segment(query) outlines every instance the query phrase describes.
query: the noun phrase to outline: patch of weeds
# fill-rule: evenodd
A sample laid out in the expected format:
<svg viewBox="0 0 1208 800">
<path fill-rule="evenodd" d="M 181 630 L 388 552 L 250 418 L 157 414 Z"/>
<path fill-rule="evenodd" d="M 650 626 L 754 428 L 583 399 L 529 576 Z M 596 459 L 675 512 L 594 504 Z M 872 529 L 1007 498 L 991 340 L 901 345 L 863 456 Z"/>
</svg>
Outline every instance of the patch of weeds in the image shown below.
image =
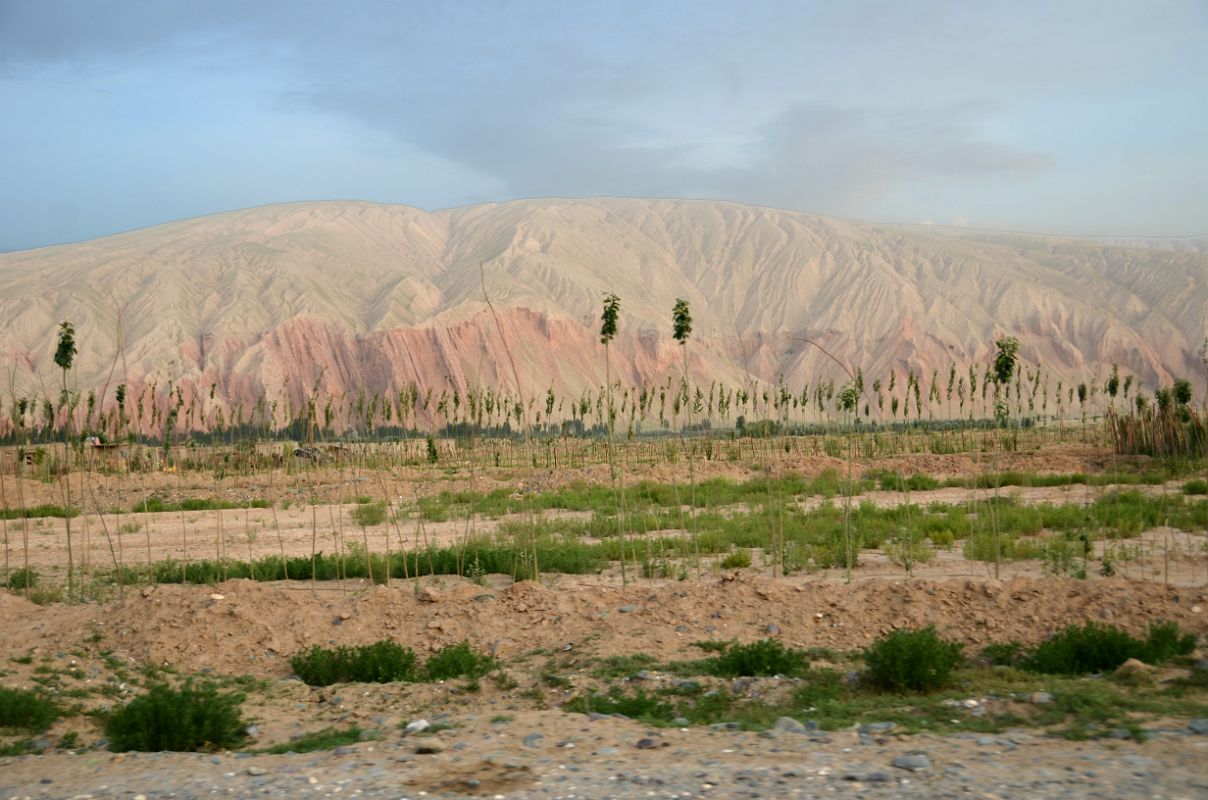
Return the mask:
<svg viewBox="0 0 1208 800">
<path fill-rule="evenodd" d="M 750 644 L 737 644 L 729 646 L 717 656 L 699 662 L 705 673 L 724 677 L 781 675 L 786 676 L 797 676 L 805 673 L 810 666 L 804 651 L 785 646 L 777 640 L 766 638 Z"/>
<path fill-rule="evenodd" d="M 721 560 L 720 565 L 722 569 L 743 569 L 751 567 L 752 561 L 750 551 L 745 549 L 741 549 L 727 555 Z"/>
<path fill-rule="evenodd" d="M 1195 647 L 1195 635 L 1181 633 L 1176 624 L 1170 622 L 1151 624 L 1147 640 L 1138 639 L 1118 627 L 1092 622 L 1079 626 L 1067 626 L 1039 645 L 1021 661 L 1021 665 L 1029 671 L 1058 675 L 1077 675 L 1114 670 L 1130 658 L 1135 658 L 1149 664 L 1161 664 L 1173 657 L 1190 653 Z"/>
<path fill-rule="evenodd" d="M 23 568 L 14 570 L 9 574 L 7 583 L 4 585 L 11 591 L 17 592 L 25 590 L 27 586 L 32 589 L 38 586 L 39 576 L 36 570 Z"/>
<path fill-rule="evenodd" d="M 572 684 L 569 678 L 561 675 L 552 667 L 548 667 L 541 672 L 540 677 L 541 683 L 552 688 L 569 688 Z"/>
<path fill-rule="evenodd" d="M 61 714 L 61 710 L 53 700 L 37 692 L 0 687 L 0 728 L 22 730 L 39 733 L 47 729 Z"/>
<path fill-rule="evenodd" d="M 729 647 L 737 642 L 734 640 L 727 641 L 707 640 L 701 640 L 692 643 L 692 646 L 696 647 L 706 652 L 714 652 L 719 653 L 723 652 Z"/>
<path fill-rule="evenodd" d="M 619 678 L 627 678 L 644 669 L 649 669 L 657 665 L 657 659 L 650 655 L 640 654 L 608 656 L 599 660 L 598 665 L 592 672 L 592 676 L 601 680 L 611 680 Z"/>
<path fill-rule="evenodd" d="M 356 725 L 345 729 L 329 728 L 296 737 L 288 742 L 252 752 L 267 754 L 304 753 L 335 749 L 337 747 L 354 744 L 363 740 L 364 731 Z"/>
<path fill-rule="evenodd" d="M 413 682 L 418 679 L 415 652 L 388 640 L 383 640 L 373 644 L 356 647 L 340 647 L 329 649 L 316 646 L 293 657 L 290 663 L 296 675 L 309 686 L 327 686 L 338 683 L 357 682 L 369 682 L 384 683 L 398 681 Z"/>
<path fill-rule="evenodd" d="M 464 677 L 473 680 L 486 675 L 497 666 L 496 660 L 490 656 L 476 652 L 465 641 L 457 644 L 449 645 L 439 650 L 427 659 L 424 670 L 428 680 L 433 681 Z"/>
<path fill-rule="evenodd" d="M 1185 495 L 1208 495 L 1208 480 L 1200 479 L 1194 479 L 1183 483 L 1182 490 Z"/>
<path fill-rule="evenodd" d="M 15 656 L 10 658 L 10 661 L 19 664 L 27 665 L 32 664 L 33 660 L 32 654 L 27 654 L 23 656 Z"/>
<path fill-rule="evenodd" d="M 509 691 L 518 687 L 516 680 L 508 673 L 501 669 L 494 673 L 493 678 L 496 688 L 502 691 Z"/>
<path fill-rule="evenodd" d="M 944 687 L 951 681 L 952 672 L 963 662 L 962 645 L 940 639 L 933 626 L 917 630 L 896 630 L 874 642 L 864 654 L 867 669 L 866 677 L 871 686 L 895 692 L 911 691 L 928 692 Z"/>
<path fill-rule="evenodd" d="M 508 714 L 500 714 L 495 716 L 489 721 L 493 724 L 504 724 L 512 722 L 515 718 L 514 715 Z"/>
<path fill-rule="evenodd" d="M 236 693 L 220 693 L 215 685 L 210 683 L 195 683 L 191 679 L 177 689 L 163 684 L 152 686 L 148 692 L 110 714 L 104 725 L 110 749 L 116 752 L 135 751 L 191 751 L 229 748 L 243 743 L 246 725 L 239 709 L 245 697 Z"/>
<path fill-rule="evenodd" d="M 1005 643 L 992 643 L 983 648 L 980 656 L 991 666 L 1019 666 L 1025 655 L 1023 646 L 1020 642 L 1013 640 Z"/>
<path fill-rule="evenodd" d="M 0 757 L 8 757 L 25 755 L 30 754 L 41 754 L 42 748 L 37 745 L 36 740 L 29 738 L 25 738 L 10 743 L 6 745 L 0 745 Z"/>
<path fill-rule="evenodd" d="M 71 750 L 77 748 L 79 744 L 79 735 L 78 731 L 69 731 L 62 735 L 58 743 L 58 748 L 64 750 Z"/>
<path fill-rule="evenodd" d="M 268 691 L 272 686 L 272 681 L 268 679 L 259 678 L 249 675 L 238 675 L 240 676 L 223 677 L 216 679 L 217 683 L 224 688 L 234 688 L 244 693 L 249 694 Z"/>
<path fill-rule="evenodd" d="M 354 522 L 362 528 L 373 527 L 382 524 L 386 519 L 386 502 L 367 502 L 358 505 L 352 509 L 351 514 Z"/>
</svg>

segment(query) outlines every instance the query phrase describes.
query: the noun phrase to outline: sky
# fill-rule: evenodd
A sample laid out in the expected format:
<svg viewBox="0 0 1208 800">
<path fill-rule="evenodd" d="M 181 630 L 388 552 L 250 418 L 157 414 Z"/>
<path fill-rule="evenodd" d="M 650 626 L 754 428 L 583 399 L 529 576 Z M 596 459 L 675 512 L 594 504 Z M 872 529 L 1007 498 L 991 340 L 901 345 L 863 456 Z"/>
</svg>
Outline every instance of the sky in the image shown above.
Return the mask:
<svg viewBox="0 0 1208 800">
<path fill-rule="evenodd" d="M 1049 0 L 1045 2 L 774 2 L 770 0 L 408 2 L 235 0 L 0 0 L 0 251 L 72 242 L 178 219 L 277 202 L 353 198 L 432 209 L 532 197 L 626 196 L 711 198 L 883 222 L 910 222 L 1083 235 L 1186 236 L 1208 231 L 1208 0 Z"/>
</svg>

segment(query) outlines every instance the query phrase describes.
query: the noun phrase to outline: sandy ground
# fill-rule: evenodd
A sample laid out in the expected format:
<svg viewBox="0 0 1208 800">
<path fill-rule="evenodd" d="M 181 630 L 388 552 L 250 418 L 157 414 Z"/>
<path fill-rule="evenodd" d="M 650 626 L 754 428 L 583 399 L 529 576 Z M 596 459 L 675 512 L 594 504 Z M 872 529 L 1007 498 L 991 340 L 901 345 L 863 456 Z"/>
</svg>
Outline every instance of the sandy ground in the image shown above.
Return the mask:
<svg viewBox="0 0 1208 800">
<path fill-rule="evenodd" d="M 47 667 L 62 672 L 61 691 L 81 690 L 85 710 L 99 710 L 135 695 L 124 677 L 152 665 L 218 677 L 252 676 L 267 683 L 251 694 L 244 713 L 256 721 L 256 748 L 322 728 L 354 724 L 382 732 L 382 739 L 311 755 L 187 754 L 112 754 L 97 746 L 102 732 L 88 716 L 63 718 L 48 732 L 49 754 L 0 759 L 0 798 L 281 796 L 486 797 L 814 797 L 844 794 L 872 797 L 1199 797 L 1208 792 L 1203 765 L 1208 743 L 1179 718 L 1153 727 L 1151 741 L 1058 742 L 1033 729 L 986 736 L 869 735 L 853 730 L 805 736 L 699 729 L 646 729 L 634 721 L 562 713 L 557 707 L 589 684 L 589 666 L 604 656 L 651 654 L 663 661 L 700 656 L 697 640 L 751 641 L 771 635 L 792 646 L 855 649 L 896 628 L 929 625 L 972 648 L 1012 639 L 1033 644 L 1072 621 L 1106 621 L 1142 634 L 1153 620 L 1172 620 L 1203 638 L 1208 632 L 1208 556 L 1204 534 L 1157 528 L 1122 544 L 1135 549 L 1113 578 L 1101 578 L 1092 559 L 1087 580 L 1046 576 L 1040 562 L 1009 562 L 995 581 L 991 566 L 943 549 L 909 576 L 881 551 L 864 551 L 850 585 L 841 570 L 774 578 L 761 568 L 721 571 L 712 566 L 690 580 L 643 579 L 622 587 L 617 570 L 589 576 L 546 575 L 537 583 L 493 574 L 475 582 L 448 576 L 376 586 L 360 581 L 141 586 L 82 604 L 39 606 L 0 590 L 0 667 L 4 686 L 27 687 Z M 87 514 L 72 520 L 77 555 L 95 569 L 147 560 L 169 558 L 254 557 L 270 553 L 308 554 L 312 547 L 332 553 L 340 530 L 347 541 L 362 541 L 346 500 L 358 495 L 409 501 L 440 489 L 545 488 L 578 480 L 607 481 L 606 467 L 515 475 L 393 471 L 386 473 L 323 470 L 311 477 L 281 473 L 194 483 L 191 475 L 89 476 L 82 482 L 92 508 L 129 507 L 146 496 L 274 500 L 274 508 L 161 514 Z M 501 659 L 517 686 L 501 687 L 486 679 L 472 696 L 456 683 L 309 688 L 291 677 L 290 656 L 313 645 L 363 644 L 389 637 L 422 654 L 462 640 Z M 31 566 L 60 571 L 67 553 L 63 520 L 8 522 L 10 567 L 23 565 L 22 536 L 29 535 Z M 1090 448 L 1067 447 L 1043 454 L 1022 454 L 1002 467 L 1065 472 L 1102 468 L 1103 454 Z M 978 465 L 966 456 L 905 456 L 858 467 L 966 475 Z M 1003 490 L 1021 503 L 1084 502 L 1108 490 L 1078 486 Z M 399 733 L 402 723 L 421 717 L 448 723 L 434 755 L 416 755 L 416 741 Z M 371 550 L 415 545 L 414 521 L 367 531 Z M 443 545 L 465 536 L 466 520 L 426 524 L 420 540 Z M 712 462 L 698 466 L 698 478 L 760 476 L 764 467 Z M 961 503 L 982 492 L 946 489 L 911 493 L 911 501 Z M 59 502 L 60 487 L 24 481 L 25 502 Z M 629 469 L 626 480 L 671 480 L 670 466 Z M 917 772 L 893 766 L 895 758 L 922 751 L 931 765 Z M 837 464 L 819 455 L 792 466 L 812 475 Z M 53 751 L 55 741 L 74 730 L 79 736 L 79 753 Z M 903 495 L 876 491 L 860 498 L 883 506 L 903 502 Z M 541 674 L 555 660 L 567 683 L 549 686 Z M 474 533 L 491 534 L 498 521 L 473 519 Z M 4 476 L 10 506 L 16 482 Z M 1141 491 L 1177 491 L 1175 484 Z"/>
<path fill-rule="evenodd" d="M 1106 620 L 1140 633 L 1153 619 L 1170 619 L 1202 636 L 1208 631 L 1208 587 L 1178 587 L 1125 579 L 900 580 L 868 579 L 848 585 L 815 578 L 777 579 L 736 572 L 711 580 L 618 587 L 559 576 L 547 584 L 492 578 L 485 586 L 452 578 L 385 586 L 279 584 L 233 581 L 215 586 L 151 586 L 106 604 L 40 607 L 0 592 L 0 658 L 6 666 L 5 685 L 28 686 L 40 664 L 71 669 L 78 685 L 118 685 L 113 703 L 131 695 L 113 669 L 114 658 L 134 669 L 150 664 L 214 676 L 254 675 L 271 681 L 247 703 L 262 746 L 328 726 L 354 724 L 385 731 L 385 739 L 311 756 L 116 755 L 96 750 L 0 760 L 0 788 L 4 797 L 207 796 L 218 794 L 422 796 L 587 797 L 691 796 L 738 797 L 815 796 L 867 787 L 886 796 L 946 796 L 1044 797 L 1094 788 L 1105 796 L 1197 796 L 1208 739 L 1186 732 L 1186 721 L 1173 720 L 1149 742 L 1070 743 L 1047 740 L 1037 730 L 992 736 L 869 736 L 846 730 L 810 738 L 697 729 L 649 731 L 633 721 L 592 718 L 551 710 L 581 688 L 585 668 L 602 656 L 648 653 L 665 660 L 700 656 L 692 642 L 704 639 L 753 641 L 769 634 L 798 647 L 855 648 L 896 627 L 935 624 L 942 634 L 971 646 L 1010 639 L 1033 643 L 1069 621 Z M 488 680 L 470 697 L 456 683 L 309 688 L 290 678 L 289 656 L 312 645 L 358 644 L 389 637 L 422 652 L 463 640 L 502 659 L 518 687 L 507 691 Z M 398 734 L 401 724 L 420 717 L 448 722 L 437 755 L 415 756 L 415 741 Z M 85 717 L 61 721 L 51 735 L 77 729 L 83 748 L 95 743 L 98 732 Z M 919 774 L 892 767 L 893 758 L 922 750 L 933 765 Z M 539 677 L 554 657 L 569 685 L 548 687 Z"/>
</svg>

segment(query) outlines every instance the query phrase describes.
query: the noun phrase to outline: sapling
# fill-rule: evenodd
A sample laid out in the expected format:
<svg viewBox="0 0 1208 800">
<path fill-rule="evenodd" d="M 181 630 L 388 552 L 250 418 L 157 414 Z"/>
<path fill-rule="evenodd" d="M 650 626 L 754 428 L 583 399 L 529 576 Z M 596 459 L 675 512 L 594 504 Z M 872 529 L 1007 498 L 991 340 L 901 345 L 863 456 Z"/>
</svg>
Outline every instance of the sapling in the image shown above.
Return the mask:
<svg viewBox="0 0 1208 800">
<path fill-rule="evenodd" d="M 993 376 L 996 387 L 1007 385 L 1016 369 L 1019 343 L 1015 337 L 1004 337 L 996 341 L 996 354 L 993 365 Z M 1000 532 L 998 503 L 1001 473 L 999 465 L 999 456 L 1002 444 L 996 435 L 995 459 L 994 504 L 991 516 L 993 529 L 995 568 L 995 579 L 999 578 L 1001 554 Z M 1006 402 L 996 406 L 995 413 L 996 426 L 1002 421 L 1008 420 L 1010 416 L 1010 405 Z"/>
<path fill-rule="evenodd" d="M 64 467 L 60 477 L 64 500 L 68 570 L 68 599 L 74 597 L 74 564 L 72 550 L 72 537 L 70 512 L 71 490 L 68 472 L 70 464 L 69 458 L 71 449 L 70 432 L 70 411 L 65 418 L 63 435 L 65 455 Z M 74 328 L 70 322 L 64 320 L 59 327 L 58 340 L 53 362 L 60 368 L 62 378 L 60 399 L 62 408 L 67 409 L 69 395 L 67 385 L 67 376 L 78 352 L 74 336 Z"/>
<path fill-rule="evenodd" d="M 610 362 L 610 343 L 616 337 L 620 300 L 616 294 L 611 292 L 604 295 L 600 334 L 600 341 L 604 348 L 606 375 L 606 413 L 607 445 L 606 450 L 616 506 L 618 533 L 621 543 L 621 572 L 623 585 L 627 585 L 626 550 L 626 536 L 618 483 L 618 477 L 613 450 L 614 428 L 614 419 Z M 552 408 L 552 388 L 547 403 L 547 408 Z"/>
<path fill-rule="evenodd" d="M 677 298 L 672 311 L 673 337 L 680 346 L 683 366 L 683 384 L 685 393 L 689 384 L 687 344 L 692 331 L 692 319 L 688 302 L 681 298 Z M 694 450 L 689 442 L 684 442 L 687 448 L 689 471 L 689 521 L 698 579 L 700 576 L 700 550 L 695 521 L 695 495 Z M 692 420 L 692 404 L 687 402 L 688 412 L 687 426 L 691 430 Z M 683 427 L 680 428 L 681 440 L 683 439 Z"/>
</svg>

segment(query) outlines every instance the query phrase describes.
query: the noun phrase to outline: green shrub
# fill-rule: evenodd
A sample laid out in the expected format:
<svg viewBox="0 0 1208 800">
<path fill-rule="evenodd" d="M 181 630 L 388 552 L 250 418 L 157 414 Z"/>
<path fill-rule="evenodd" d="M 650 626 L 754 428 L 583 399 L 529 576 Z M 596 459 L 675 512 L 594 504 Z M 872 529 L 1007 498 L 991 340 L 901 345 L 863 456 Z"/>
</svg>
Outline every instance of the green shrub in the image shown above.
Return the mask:
<svg viewBox="0 0 1208 800">
<path fill-rule="evenodd" d="M 1117 627 L 1093 622 L 1079 626 L 1073 625 L 1065 627 L 1018 660 L 1019 664 L 1030 671 L 1046 674 L 1075 675 L 1112 671 L 1132 657 L 1149 664 L 1161 664 L 1176 656 L 1188 654 L 1194 650 L 1196 642 L 1194 634 L 1184 634 L 1174 622 L 1151 623 L 1146 640 L 1142 640 Z"/>
<path fill-rule="evenodd" d="M 412 682 L 417 680 L 415 652 L 388 640 L 383 640 L 373 644 L 356 647 L 339 647 L 330 650 L 317 645 L 291 658 L 291 665 L 296 675 L 308 685 L 321 686 L 350 682 L 373 682 L 382 683 L 398 681 Z"/>
<path fill-rule="evenodd" d="M 1023 661 L 1023 666 L 1028 670 L 1046 674 L 1075 675 L 1113 670 L 1131 658 L 1141 658 L 1145 653 L 1145 644 L 1120 628 L 1091 621 L 1081 626 L 1073 625 L 1063 628 L 1035 648 Z"/>
<path fill-rule="evenodd" d="M 962 645 L 939 638 L 933 626 L 918 630 L 897 630 L 875 641 L 865 654 L 868 682 L 875 687 L 897 692 L 908 691 L 926 692 L 941 688 L 949 682 L 952 671 L 963 662 Z"/>
<path fill-rule="evenodd" d="M 1185 495 L 1208 495 L 1208 481 L 1201 479 L 1194 479 L 1184 483 L 1182 490 Z"/>
<path fill-rule="evenodd" d="M 151 687 L 149 691 L 111 714 L 104 727 L 112 751 L 190 751 L 227 748 L 240 744 L 245 736 L 245 726 L 240 709 L 244 696 L 236 693 L 220 693 L 213 684 L 188 681 L 177 690 L 162 684 Z"/>
<path fill-rule="evenodd" d="M 752 563 L 750 551 L 742 549 L 729 554 L 722 559 L 720 566 L 724 569 L 734 569 L 749 568 Z"/>
<path fill-rule="evenodd" d="M 61 714 L 55 702 L 37 692 L 0 687 L 0 729 L 18 729 L 39 733 L 47 729 Z"/>
<path fill-rule="evenodd" d="M 474 679 L 484 676 L 496 667 L 496 662 L 492 657 L 474 652 L 466 641 L 456 644 L 447 646 L 439 650 L 428 659 L 425 665 L 425 670 L 428 680 L 434 681 L 462 677 Z"/>
<path fill-rule="evenodd" d="M 804 651 L 786 647 L 775 639 L 766 638 L 750 644 L 729 646 L 718 656 L 705 660 L 702 666 L 707 673 L 725 677 L 782 675 L 787 676 L 801 675 L 808 671 L 809 664 Z"/>
<path fill-rule="evenodd" d="M 1189 633 L 1183 634 L 1175 623 L 1170 621 L 1161 623 L 1151 623 L 1145 646 L 1145 653 L 1141 660 L 1150 664 L 1161 664 L 1175 657 L 1189 654 L 1196 648 L 1196 635 Z"/>
<path fill-rule="evenodd" d="M 386 504 L 382 502 L 369 502 L 355 506 L 351 511 L 351 515 L 355 523 L 362 528 L 372 527 L 382 524 L 386 518 Z"/>
<path fill-rule="evenodd" d="M 1018 666 L 1024 656 L 1024 651 L 1021 643 L 1015 640 L 1004 643 L 992 643 L 983 648 L 981 656 L 992 666 Z"/>
<path fill-rule="evenodd" d="M 27 585 L 27 576 L 30 589 L 38 585 L 38 574 L 36 570 L 22 568 L 11 572 L 6 585 L 9 590 L 16 591 L 23 591 Z"/>
</svg>

